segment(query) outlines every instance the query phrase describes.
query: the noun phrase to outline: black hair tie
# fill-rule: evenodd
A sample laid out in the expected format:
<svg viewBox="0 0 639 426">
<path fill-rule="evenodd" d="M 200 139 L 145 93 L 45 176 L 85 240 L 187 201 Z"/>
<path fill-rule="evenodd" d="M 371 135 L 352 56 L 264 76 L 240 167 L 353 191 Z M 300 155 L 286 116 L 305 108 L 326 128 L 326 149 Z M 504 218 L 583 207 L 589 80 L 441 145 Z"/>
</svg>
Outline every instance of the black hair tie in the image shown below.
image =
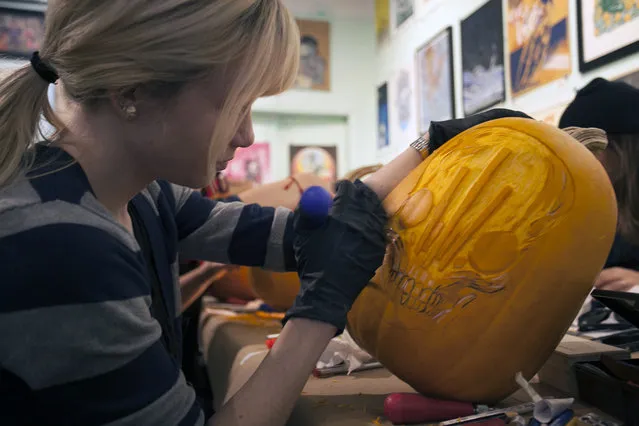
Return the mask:
<svg viewBox="0 0 639 426">
<path fill-rule="evenodd" d="M 39 55 L 38 51 L 33 52 L 30 62 L 33 68 L 40 77 L 45 81 L 51 84 L 53 84 L 57 81 L 59 77 L 55 70 L 49 65 L 42 61 Z"/>
</svg>

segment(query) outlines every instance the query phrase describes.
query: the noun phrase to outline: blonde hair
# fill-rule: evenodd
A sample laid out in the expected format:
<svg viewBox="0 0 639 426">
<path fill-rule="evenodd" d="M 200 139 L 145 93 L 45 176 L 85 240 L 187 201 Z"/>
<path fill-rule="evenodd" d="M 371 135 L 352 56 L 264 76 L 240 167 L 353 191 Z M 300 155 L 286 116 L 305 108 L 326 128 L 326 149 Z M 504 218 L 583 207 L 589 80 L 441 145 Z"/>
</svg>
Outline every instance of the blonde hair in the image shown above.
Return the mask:
<svg viewBox="0 0 639 426">
<path fill-rule="evenodd" d="M 83 0 L 50 0 L 45 21 L 46 32 L 40 53 L 41 60 L 54 69 L 62 82 L 67 97 L 74 102 L 89 105 L 116 91 L 143 85 L 157 90 L 158 95 L 169 96 L 186 83 L 214 72 L 235 72 L 220 113 L 219 124 L 214 130 L 212 146 L 230 141 L 246 117 L 245 108 L 259 97 L 281 93 L 294 84 L 299 64 L 299 33 L 295 20 L 280 0 L 113 0 L 96 2 Z M 54 113 L 47 99 L 48 84 L 28 64 L 0 83 L 0 158 L 0 186 L 10 183 L 19 173 L 29 146 L 34 142 L 39 121 L 42 115 L 61 132 L 64 126 Z"/>
</svg>

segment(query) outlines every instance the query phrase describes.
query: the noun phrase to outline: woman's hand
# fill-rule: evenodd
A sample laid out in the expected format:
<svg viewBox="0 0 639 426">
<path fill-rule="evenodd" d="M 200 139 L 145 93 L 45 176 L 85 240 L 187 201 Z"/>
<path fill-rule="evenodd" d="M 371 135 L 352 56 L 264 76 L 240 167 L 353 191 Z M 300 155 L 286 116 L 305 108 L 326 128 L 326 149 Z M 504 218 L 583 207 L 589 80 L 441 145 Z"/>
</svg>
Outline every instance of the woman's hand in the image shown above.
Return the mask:
<svg viewBox="0 0 639 426">
<path fill-rule="evenodd" d="M 490 121 L 503 118 L 524 118 L 533 119 L 523 112 L 501 108 L 497 108 L 459 119 L 454 119 L 436 122 L 432 122 L 428 132 L 430 139 L 430 145 L 432 149 L 431 153 L 459 134 L 477 125 Z"/>
<path fill-rule="evenodd" d="M 300 209 L 295 212 L 294 223 L 296 233 L 294 247 L 301 284 L 301 289 L 293 305 L 286 315 L 285 322 L 291 318 L 305 318 L 331 324 L 340 332 L 344 329 L 348 312 L 361 291 L 368 283 L 383 262 L 386 248 L 385 228 L 387 217 L 379 198 L 368 186 L 358 180 L 354 182 L 344 181 L 338 182 L 331 213 L 324 225 L 317 229 L 310 229 Z"/>
<path fill-rule="evenodd" d="M 595 283 L 596 289 L 606 290 L 628 292 L 632 290 L 634 286 L 639 286 L 639 271 L 618 267 L 613 267 L 602 270 Z"/>
</svg>

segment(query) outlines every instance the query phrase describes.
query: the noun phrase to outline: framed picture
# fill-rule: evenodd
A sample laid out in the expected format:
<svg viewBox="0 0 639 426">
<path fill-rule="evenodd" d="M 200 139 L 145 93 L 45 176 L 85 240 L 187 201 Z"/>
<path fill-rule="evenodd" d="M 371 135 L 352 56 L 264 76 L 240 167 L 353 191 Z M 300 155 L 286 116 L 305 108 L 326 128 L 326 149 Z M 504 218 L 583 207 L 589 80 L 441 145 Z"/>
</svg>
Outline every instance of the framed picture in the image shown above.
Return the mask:
<svg viewBox="0 0 639 426">
<path fill-rule="evenodd" d="M 436 121 L 452 119 L 455 115 L 453 64 L 452 28 L 448 27 L 416 51 L 416 69 L 418 109 L 418 130 L 420 135 L 428 131 L 431 121 Z"/>
<path fill-rule="evenodd" d="M 40 49 L 44 36 L 44 12 L 27 10 L 6 8 L 0 8 L 0 56 L 25 59 L 30 57 L 33 52 Z"/>
<path fill-rule="evenodd" d="M 388 90 L 387 83 L 383 83 L 377 90 L 378 112 L 378 135 L 377 139 L 378 143 L 378 149 L 382 149 L 388 147 L 390 144 L 388 114 Z"/>
<path fill-rule="evenodd" d="M 302 20 L 297 20 L 301 38 L 300 61 L 300 66 L 295 86 L 299 89 L 307 89 L 325 91 L 329 91 L 331 86 L 330 77 L 330 24 L 324 21 Z"/>
<path fill-rule="evenodd" d="M 463 80 L 463 107 L 465 115 L 470 115 L 500 103 L 505 99 L 504 50 L 502 15 L 502 0 L 491 0 L 461 22 L 461 37 Z"/>
<path fill-rule="evenodd" d="M 571 71 L 571 59 L 568 35 L 568 17 L 569 9 L 568 0 L 508 0 L 507 21 L 508 25 L 508 40 L 510 60 L 510 82 L 513 96 L 517 96 L 528 92 L 556 80 L 569 76 Z"/>
<path fill-rule="evenodd" d="M 337 161 L 336 156 L 337 150 L 335 146 L 296 146 L 290 145 L 291 170 L 290 171 L 291 175 L 301 173 L 313 173 L 330 182 L 335 182 L 337 173 Z"/>
<path fill-rule="evenodd" d="M 376 20 L 376 30 L 377 42 L 380 43 L 389 37 L 390 27 L 390 5 L 389 0 L 375 0 Z"/>
<path fill-rule="evenodd" d="M 579 57 L 579 67 L 582 72 L 588 71 L 617 60 L 635 52 L 639 51 L 639 2 L 635 1 L 615 0 L 577 0 L 577 10 Z"/>
<path fill-rule="evenodd" d="M 241 148 L 236 150 L 234 159 L 226 166 L 225 175 L 228 179 L 236 181 L 250 181 L 259 184 L 270 182 L 271 178 L 270 173 L 270 144 L 266 142 L 256 143 L 247 148 Z"/>
<path fill-rule="evenodd" d="M 621 81 L 631 85 L 632 86 L 636 88 L 639 88 L 639 70 L 625 75 L 616 79 L 616 81 Z"/>
<path fill-rule="evenodd" d="M 390 133 L 391 139 L 390 144 L 397 149 L 401 149 L 407 146 L 417 138 L 417 133 L 416 94 L 414 88 L 414 83 L 415 79 L 413 59 L 408 60 L 393 72 L 392 85 L 389 91 L 389 96 L 392 114 L 391 119 Z"/>
<path fill-rule="evenodd" d="M 395 28 L 399 28 L 403 24 L 411 17 L 413 16 L 415 7 L 415 0 L 392 0 L 394 9 L 394 14 Z"/>
</svg>

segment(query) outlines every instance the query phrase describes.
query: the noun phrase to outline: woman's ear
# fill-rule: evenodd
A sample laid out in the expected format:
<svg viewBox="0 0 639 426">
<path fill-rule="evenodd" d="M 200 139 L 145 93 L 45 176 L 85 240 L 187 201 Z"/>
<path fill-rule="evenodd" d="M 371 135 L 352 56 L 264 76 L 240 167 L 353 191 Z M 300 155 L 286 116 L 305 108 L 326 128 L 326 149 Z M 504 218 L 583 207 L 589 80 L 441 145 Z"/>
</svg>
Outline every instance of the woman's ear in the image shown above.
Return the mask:
<svg viewBox="0 0 639 426">
<path fill-rule="evenodd" d="M 135 88 L 121 90 L 112 94 L 110 98 L 111 99 L 111 103 L 117 114 L 127 121 L 131 121 L 137 118 L 138 114 L 138 101 Z"/>
</svg>

